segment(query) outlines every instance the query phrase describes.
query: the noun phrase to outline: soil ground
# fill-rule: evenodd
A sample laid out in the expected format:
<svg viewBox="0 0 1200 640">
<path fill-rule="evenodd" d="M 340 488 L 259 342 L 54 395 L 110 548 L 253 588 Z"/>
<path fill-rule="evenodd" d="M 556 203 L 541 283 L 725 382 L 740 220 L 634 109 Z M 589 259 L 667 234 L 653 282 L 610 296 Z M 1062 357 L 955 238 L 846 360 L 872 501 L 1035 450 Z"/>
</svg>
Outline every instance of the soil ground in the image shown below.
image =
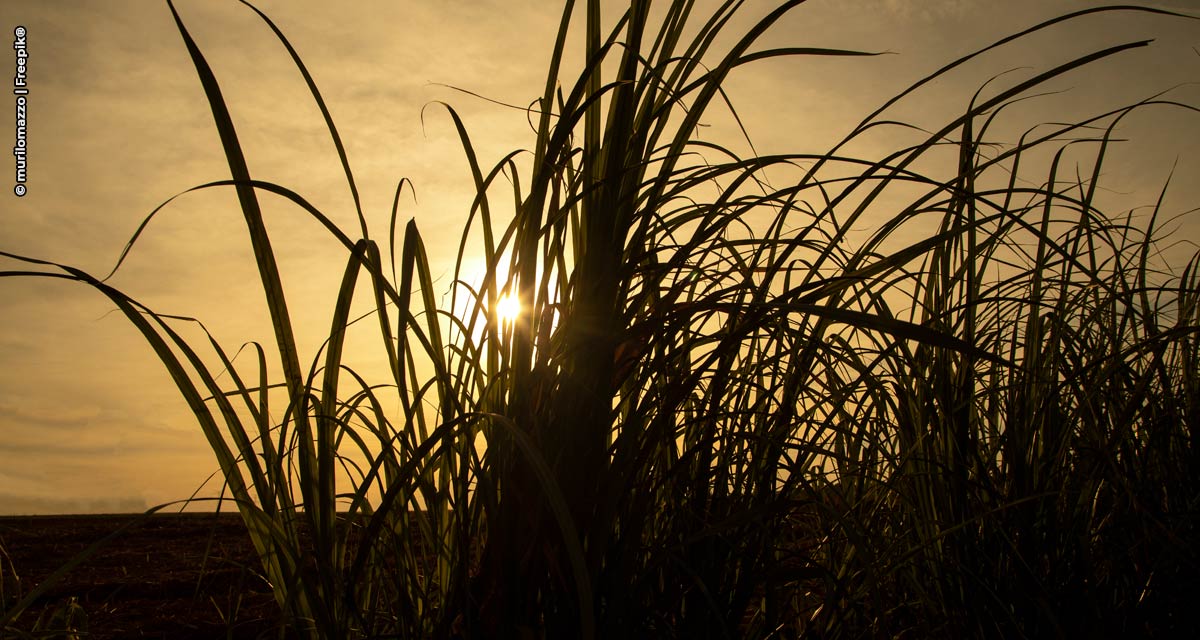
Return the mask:
<svg viewBox="0 0 1200 640">
<path fill-rule="evenodd" d="M 57 609 L 75 597 L 86 616 L 88 639 L 157 638 L 177 640 L 223 638 L 244 639 L 276 637 L 278 608 L 266 582 L 244 526 L 237 514 L 188 513 L 182 514 L 0 517 L 0 548 L 8 553 L 0 556 L 0 576 L 4 581 L 0 611 L 12 603 L 13 587 L 26 595 L 59 567 L 92 544 L 128 524 L 126 529 L 55 583 L 12 627 L 23 632 L 32 630 L 41 612 Z M 12 583 L 14 571 L 20 584 Z"/>
</svg>

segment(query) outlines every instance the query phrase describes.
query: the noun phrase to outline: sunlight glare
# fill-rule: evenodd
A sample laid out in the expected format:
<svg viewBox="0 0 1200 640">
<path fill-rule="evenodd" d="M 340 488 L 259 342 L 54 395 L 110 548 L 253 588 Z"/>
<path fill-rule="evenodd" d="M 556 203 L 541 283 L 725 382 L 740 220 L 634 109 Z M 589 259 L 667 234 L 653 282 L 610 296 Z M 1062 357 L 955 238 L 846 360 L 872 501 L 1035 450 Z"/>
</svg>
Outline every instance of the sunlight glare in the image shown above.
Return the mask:
<svg viewBox="0 0 1200 640">
<path fill-rule="evenodd" d="M 502 323 L 508 325 L 514 323 L 520 313 L 520 303 L 516 296 L 511 294 L 506 294 L 497 301 L 495 314 L 498 320 Z"/>
</svg>

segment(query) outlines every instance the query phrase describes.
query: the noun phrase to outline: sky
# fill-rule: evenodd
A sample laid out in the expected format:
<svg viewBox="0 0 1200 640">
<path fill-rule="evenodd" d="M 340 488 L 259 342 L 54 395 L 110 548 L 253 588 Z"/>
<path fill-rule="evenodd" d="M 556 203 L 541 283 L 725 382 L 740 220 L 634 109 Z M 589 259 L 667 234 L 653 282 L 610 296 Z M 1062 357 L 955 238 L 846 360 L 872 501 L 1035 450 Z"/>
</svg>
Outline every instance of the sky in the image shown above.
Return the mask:
<svg viewBox="0 0 1200 640">
<path fill-rule="evenodd" d="M 20 199 L 13 194 L 14 159 L 6 155 L 0 199 L 0 250 L 65 263 L 100 276 L 107 274 L 136 228 L 156 206 L 191 187 L 229 176 L 205 97 L 165 0 L 61 0 L 21 3 L 3 0 L 0 21 L 8 40 L 20 25 L 27 33 L 28 192 Z M 534 0 L 420 0 L 358 2 L 349 7 L 315 0 L 263 1 L 256 4 L 278 24 L 308 65 L 340 129 L 375 238 L 385 236 L 393 194 L 400 178 L 411 179 L 417 196 L 402 199 L 401 220 L 416 219 L 438 272 L 446 272 L 473 194 L 470 173 L 443 101 L 460 113 L 485 164 L 532 141 L 524 114 L 444 86 L 523 106 L 540 95 L 561 7 Z M 134 511 L 192 495 L 216 469 L 215 460 L 179 393 L 147 344 L 104 297 L 77 282 L 0 277 L 0 514 Z M 780 61 L 740 68 L 726 86 L 759 152 L 824 151 L 881 102 L 952 59 L 1056 14 L 1096 4 L 1068 0 L 812 0 L 795 10 L 764 38 L 764 46 L 830 47 L 891 52 L 884 57 Z M 178 0 L 177 9 L 213 68 L 230 106 L 253 176 L 294 188 L 349 232 L 357 230 L 350 194 L 321 117 L 283 47 L 255 14 L 235 0 Z M 1002 50 L 935 83 L 894 115 L 931 128 L 966 108 L 973 92 L 988 78 L 1005 70 L 1024 78 L 1097 48 L 1154 37 L 1156 43 L 1053 82 L 1060 94 L 1032 101 L 1018 112 L 1024 124 L 1084 117 L 1173 88 L 1171 97 L 1200 106 L 1200 57 L 1200 22 L 1140 15 L 1090 17 Z M 159 312 L 198 317 L 229 351 L 249 340 L 272 342 L 241 215 L 232 191 L 209 190 L 181 196 L 158 216 L 110 283 Z M 1178 214 L 1200 205 L 1200 115 L 1165 109 L 1128 119 L 1106 183 L 1116 208 L 1151 205 L 1174 169 L 1165 209 Z M 262 202 L 307 361 L 324 338 L 345 259 L 338 246 L 295 209 L 265 195 Z M 1190 255 L 1200 226 L 1187 218 L 1177 224 L 1178 255 Z M 704 135 L 737 143 L 731 120 L 717 113 Z M 1200 3 L 1179 1 L 1140 4 L 1200 13 Z M 747 1 L 746 19 L 766 14 L 774 3 Z M 16 57 L 3 53 L 0 77 L 12 77 Z M 17 135 L 11 115 L 0 125 L 7 142 Z M 356 355 L 367 369 L 379 362 L 368 352 Z M 0 270 L 24 269 L 17 262 L 1 261 Z M 212 480 L 200 493 L 210 496 L 220 485 Z M 610 20 L 620 3 L 603 3 Z"/>
</svg>

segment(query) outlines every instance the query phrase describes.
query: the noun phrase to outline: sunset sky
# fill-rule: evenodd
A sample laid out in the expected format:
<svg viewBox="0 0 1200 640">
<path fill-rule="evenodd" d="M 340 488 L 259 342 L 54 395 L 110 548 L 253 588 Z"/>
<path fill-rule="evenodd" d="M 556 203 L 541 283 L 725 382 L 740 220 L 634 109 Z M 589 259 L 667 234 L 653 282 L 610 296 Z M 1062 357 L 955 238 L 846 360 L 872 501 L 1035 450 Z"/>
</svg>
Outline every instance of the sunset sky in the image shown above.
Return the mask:
<svg viewBox="0 0 1200 640">
<path fill-rule="evenodd" d="M 28 195 L 14 197 L 12 159 L 7 153 L 0 199 L 0 250 L 69 264 L 101 277 L 109 272 L 134 230 L 156 205 L 193 186 L 230 177 L 204 94 L 165 0 L 58 0 L 50 2 L 0 4 L 0 22 L 9 41 L 16 26 L 26 26 L 29 55 Z M 443 100 L 462 115 L 482 162 L 489 164 L 532 141 L 525 114 L 443 87 L 449 84 L 509 104 L 526 105 L 539 96 L 561 9 L 556 3 L 530 0 L 411 0 L 338 4 L 314 0 L 257 2 L 288 37 L 312 72 L 340 129 L 374 237 L 383 239 L 397 181 L 413 181 L 418 199 L 402 198 L 401 221 L 416 218 L 438 273 L 447 273 L 473 193 L 470 174 Z M 37 278 L 2 278 L 0 282 L 0 514 L 130 511 L 189 496 L 217 468 L 212 454 L 160 362 L 124 316 L 99 294 L 81 284 Z M 792 45 L 893 52 L 883 57 L 776 61 L 740 68 L 726 86 L 759 152 L 825 151 L 881 102 L 952 59 L 1056 14 L 1097 4 L 1064 0 L 810 0 L 773 29 L 759 48 Z M 357 226 L 349 191 L 321 117 L 285 50 L 259 17 L 235 0 L 179 0 L 176 6 L 213 68 L 235 119 L 252 175 L 295 189 L 354 236 Z M 1200 22 L 1144 15 L 1092 16 L 1000 51 L 927 88 L 920 98 L 899 107 L 894 116 L 931 129 L 964 110 L 977 86 L 1003 70 L 1025 78 L 1091 50 L 1152 37 L 1157 42 L 1049 84 L 1064 93 L 1034 101 L 1020 114 L 1021 129 L 1041 121 L 1076 120 L 1200 79 Z M 181 196 L 157 217 L 111 283 L 158 312 L 198 317 L 231 353 L 246 341 L 273 342 L 242 217 L 232 190 L 211 190 Z M 1200 206 L 1200 114 L 1160 109 L 1132 117 L 1120 131 L 1131 140 L 1114 152 L 1107 185 L 1115 211 L 1152 204 L 1175 166 L 1164 211 L 1172 216 Z M 276 197 L 261 198 L 307 365 L 328 332 L 329 316 L 345 264 L 344 253 L 315 223 Z M 1189 256 L 1200 233 L 1195 216 L 1176 222 L 1174 256 Z M 738 144 L 729 119 L 714 111 L 708 136 Z M 1194 1 L 1133 3 L 1200 14 Z M 1168 95 L 1200 106 L 1200 88 L 1181 86 Z M 773 2 L 749 1 L 743 13 L 748 20 L 768 13 Z M 13 55 L 0 56 L 3 78 L 12 77 Z M 0 128 L 10 146 L 14 129 L 10 114 Z M 364 352 L 355 360 L 367 369 L 379 362 Z M 2 270 L 28 268 L 4 259 Z M 614 18 L 621 3 L 603 3 Z"/>
</svg>

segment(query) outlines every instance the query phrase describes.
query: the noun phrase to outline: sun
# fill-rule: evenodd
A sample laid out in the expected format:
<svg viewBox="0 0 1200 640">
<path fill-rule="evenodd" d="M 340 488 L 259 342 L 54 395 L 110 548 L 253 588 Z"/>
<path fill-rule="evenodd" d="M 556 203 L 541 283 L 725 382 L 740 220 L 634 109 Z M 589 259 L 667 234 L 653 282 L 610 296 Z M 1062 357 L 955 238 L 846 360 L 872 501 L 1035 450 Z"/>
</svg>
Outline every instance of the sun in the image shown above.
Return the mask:
<svg viewBox="0 0 1200 640">
<path fill-rule="evenodd" d="M 517 296 L 510 294 L 505 294 L 496 301 L 495 314 L 498 320 L 503 324 L 510 325 L 514 323 L 520 314 L 521 310 L 521 306 Z"/>
</svg>

